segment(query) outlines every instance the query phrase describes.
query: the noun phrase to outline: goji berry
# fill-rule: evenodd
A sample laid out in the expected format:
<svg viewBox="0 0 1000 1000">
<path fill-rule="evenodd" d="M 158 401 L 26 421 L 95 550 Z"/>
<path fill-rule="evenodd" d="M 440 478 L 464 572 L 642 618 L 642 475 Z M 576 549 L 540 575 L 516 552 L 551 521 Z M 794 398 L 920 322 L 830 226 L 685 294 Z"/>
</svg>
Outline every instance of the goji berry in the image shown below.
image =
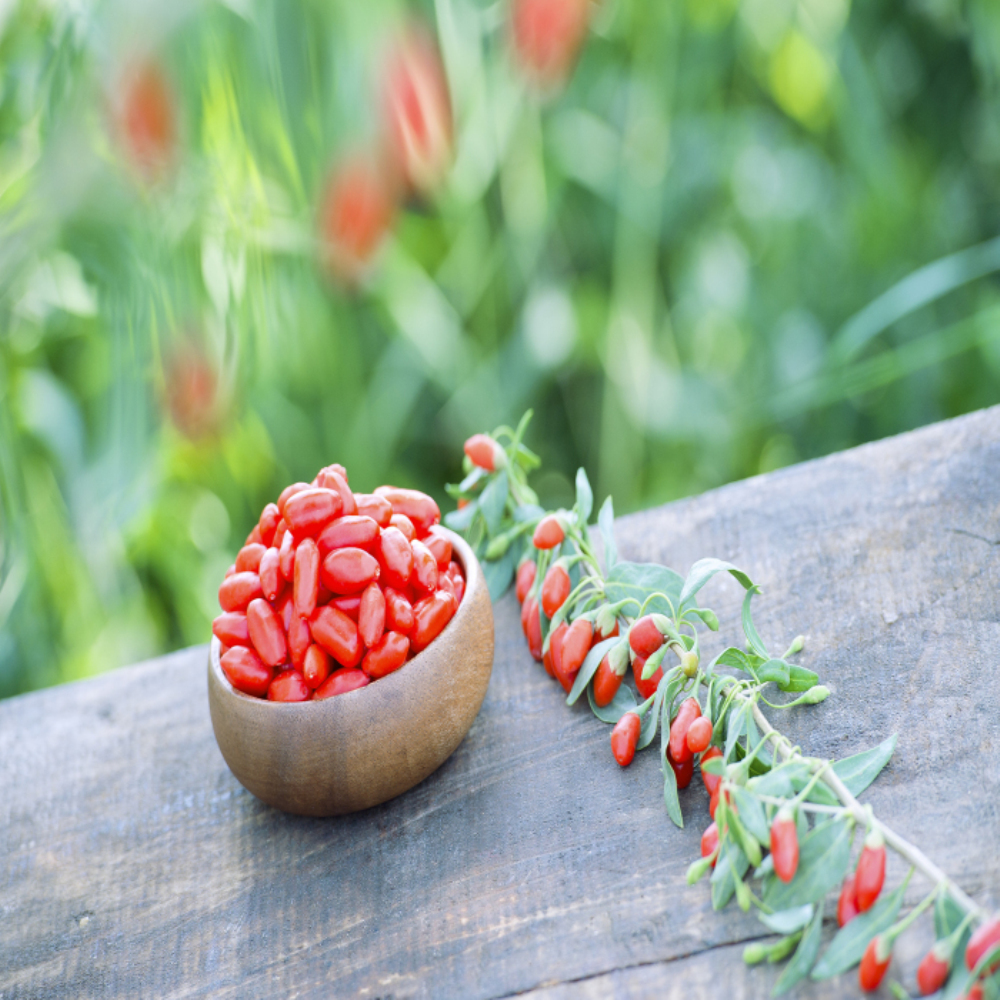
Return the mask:
<svg viewBox="0 0 1000 1000">
<path fill-rule="evenodd" d="M 317 602 L 320 603 L 327 603 L 348 615 L 357 623 L 360 613 L 360 608 L 363 592 L 354 594 L 337 596 L 326 602 Z"/>
<path fill-rule="evenodd" d="M 258 523 L 260 531 L 261 540 L 266 548 L 274 544 L 274 537 L 279 524 L 283 519 L 280 511 L 276 504 L 272 503 L 268 503 L 263 509 Z"/>
<path fill-rule="evenodd" d="M 295 613 L 302 617 L 307 617 L 315 610 L 319 589 L 320 555 L 316 542 L 311 538 L 306 537 L 297 545 L 294 566 L 293 600 Z"/>
<path fill-rule="evenodd" d="M 323 700 L 365 687 L 370 683 L 370 679 L 362 670 L 351 667 L 343 667 L 331 673 L 327 679 L 316 691 L 314 695 L 315 700 Z"/>
<path fill-rule="evenodd" d="M 707 718 L 702 716 L 693 721 L 687 732 L 686 740 L 689 750 L 693 753 L 699 753 L 707 749 L 712 740 L 713 728 L 711 721 Z"/>
<path fill-rule="evenodd" d="M 339 471 L 343 466 L 328 466 L 325 471 L 328 483 L 333 484 L 328 487 L 334 489 L 340 497 L 342 503 L 341 516 L 356 516 L 358 512 L 354 495 L 349 486 L 346 477 L 346 470 L 343 474 Z"/>
<path fill-rule="evenodd" d="M 249 543 L 244 546 L 237 555 L 235 566 L 237 572 L 258 572 L 261 559 L 267 547 L 260 543 Z"/>
<path fill-rule="evenodd" d="M 300 672 L 290 668 L 278 674 L 272 681 L 268 688 L 267 694 L 268 700 L 283 702 L 299 702 L 309 700 L 312 693 Z"/>
<path fill-rule="evenodd" d="M 489 435 L 479 433 L 466 440 L 464 447 L 465 453 L 473 464 L 489 472 L 493 472 L 506 466 L 506 454 L 503 448 Z"/>
<path fill-rule="evenodd" d="M 717 851 L 719 842 L 719 835 L 716 823 L 713 821 L 704 831 L 701 838 L 701 857 L 708 857 L 712 855 Z M 712 866 L 714 868 L 716 864 L 716 859 L 713 859 Z"/>
<path fill-rule="evenodd" d="M 793 879 L 796 873 L 799 859 L 799 851 L 796 821 L 791 812 L 782 807 L 778 813 L 771 827 L 770 841 L 775 873 L 780 880 L 787 883 Z"/>
<path fill-rule="evenodd" d="M 289 657 L 293 666 L 297 669 L 302 670 L 306 653 L 313 641 L 308 621 L 300 616 L 293 614 L 287 628 Z"/>
<path fill-rule="evenodd" d="M 529 650 L 532 656 L 538 661 L 542 661 L 542 633 L 538 602 L 533 597 L 524 603 L 529 610 L 526 617 L 525 624 Z"/>
<path fill-rule="evenodd" d="M 360 592 L 374 580 L 378 579 L 380 574 L 380 565 L 374 556 L 360 548 L 347 547 L 331 550 L 323 560 L 321 573 L 323 584 L 336 594 L 350 594 Z"/>
<path fill-rule="evenodd" d="M 262 596 L 262 588 L 258 572 L 236 572 L 224 579 L 219 591 L 219 602 L 223 611 L 233 612 L 237 611 L 244 612 L 251 601 L 256 598 Z"/>
<path fill-rule="evenodd" d="M 694 763 L 693 757 L 689 757 L 682 761 L 675 761 L 668 746 L 667 754 L 667 758 L 675 774 L 678 789 L 683 789 L 688 787 L 693 777 Z"/>
<path fill-rule="evenodd" d="M 390 525 L 397 528 L 406 537 L 407 541 L 412 542 L 416 537 L 416 531 L 410 519 L 403 514 L 393 513 L 390 521 Z"/>
<path fill-rule="evenodd" d="M 389 631 L 382 636 L 377 644 L 368 650 L 362 662 L 362 671 L 372 679 L 378 679 L 398 669 L 405 663 L 411 642 L 407 637 L 396 632 Z"/>
<path fill-rule="evenodd" d="M 409 542 L 398 528 L 391 526 L 381 531 L 373 550 L 382 570 L 380 579 L 383 584 L 401 591 L 407 587 L 413 575 L 413 552 Z"/>
<path fill-rule="evenodd" d="M 246 615 L 239 612 L 224 612 L 214 619 L 212 627 L 213 634 L 226 646 L 250 646 L 249 632 Z"/>
<path fill-rule="evenodd" d="M 316 690 L 324 683 L 329 675 L 329 657 L 326 651 L 316 643 L 309 645 L 303 660 L 302 673 L 303 678 L 309 689 Z"/>
<path fill-rule="evenodd" d="M 562 640 L 559 658 L 553 657 L 553 667 L 555 675 L 567 693 L 571 690 L 577 674 L 590 648 L 593 631 L 592 623 L 584 618 L 578 618 L 569 627 Z"/>
<path fill-rule="evenodd" d="M 442 591 L 438 591 L 420 601 L 414 607 L 414 624 L 410 638 L 410 643 L 414 652 L 420 652 L 436 638 L 452 618 L 457 607 L 455 599 L 452 595 Z"/>
<path fill-rule="evenodd" d="M 972 935 L 967 945 L 965 956 L 967 966 L 971 970 L 977 965 L 981 958 L 1000 942 L 1000 916 L 996 916 L 982 924 Z M 1000 961 L 985 971 L 988 976 L 1000 969 Z"/>
<path fill-rule="evenodd" d="M 387 499 L 392 506 L 393 512 L 406 515 L 413 524 L 418 538 L 422 538 L 432 526 L 440 521 L 440 511 L 436 502 L 430 497 L 420 491 L 388 486 L 383 486 L 376 489 L 375 493 Z"/>
<path fill-rule="evenodd" d="M 414 622 L 413 609 L 412 605 L 405 595 L 391 587 L 385 587 L 384 594 L 386 604 L 385 617 L 385 626 L 387 630 L 407 635 L 413 627 Z"/>
<path fill-rule="evenodd" d="M 310 632 L 315 642 L 319 643 L 342 666 L 358 666 L 362 659 L 364 648 L 361 644 L 356 623 L 341 611 L 330 606 L 318 607 L 308 621 Z"/>
<path fill-rule="evenodd" d="M 354 494 L 354 498 L 358 516 L 367 516 L 374 520 L 379 528 L 385 528 L 389 526 L 393 511 L 390 503 L 383 497 L 373 494 Z"/>
<path fill-rule="evenodd" d="M 514 49 L 520 66 L 529 79 L 542 88 L 550 88 L 560 85 L 569 75 L 587 32 L 589 16 L 588 0 L 514 0 L 511 6 L 511 31 Z"/>
<path fill-rule="evenodd" d="M 700 704 L 696 698 L 687 698 L 682 703 L 670 727 L 669 742 L 671 758 L 679 764 L 692 759 L 692 753 L 687 744 L 687 733 L 693 721 L 701 715 Z"/>
<path fill-rule="evenodd" d="M 619 625 L 616 619 L 611 630 L 606 633 L 602 632 L 599 628 L 595 628 L 593 639 L 593 643 L 594 645 L 609 638 L 619 636 Z"/>
<path fill-rule="evenodd" d="M 452 543 L 445 530 L 440 525 L 432 525 L 423 541 L 435 558 L 439 572 L 444 573 L 449 567 L 452 560 L 453 550 Z"/>
<path fill-rule="evenodd" d="M 330 522 L 317 537 L 317 542 L 320 552 L 324 557 L 332 550 L 346 547 L 367 548 L 374 543 L 380 532 L 378 524 L 370 517 L 363 515 L 347 515 Z"/>
<path fill-rule="evenodd" d="M 651 615 L 646 615 L 634 622 L 629 631 L 629 642 L 632 649 L 637 655 L 648 658 L 662 646 L 664 638 L 656 626 Z"/>
<path fill-rule="evenodd" d="M 569 628 L 568 623 L 562 622 L 549 633 L 549 646 L 547 654 L 543 654 L 542 661 L 548 675 L 555 679 L 559 679 L 561 667 L 562 645 Z M 558 661 L 559 667 L 555 666 Z"/>
<path fill-rule="evenodd" d="M 620 766 L 625 767 L 632 762 L 641 730 L 641 720 L 636 712 L 626 712 L 616 724 L 611 734 L 611 743 L 613 755 Z"/>
<path fill-rule="evenodd" d="M 858 908 L 861 913 L 871 908 L 879 896 L 884 883 L 886 859 L 886 853 L 881 833 L 873 828 L 866 838 L 855 872 L 855 889 Z"/>
<path fill-rule="evenodd" d="M 928 995 L 936 992 L 944 985 L 951 967 L 951 955 L 950 948 L 944 941 L 938 941 L 929 951 L 919 965 L 917 973 L 917 983 L 922 995 Z"/>
<path fill-rule="evenodd" d="M 719 758 L 723 757 L 722 751 L 717 747 L 711 747 L 701 755 L 701 775 L 706 789 L 710 796 L 714 794 L 722 780 L 722 776 L 709 773 L 704 768 L 704 763 L 714 758 Z"/>
<path fill-rule="evenodd" d="M 838 927 L 843 927 L 859 914 L 857 902 L 855 879 L 854 874 L 849 874 L 845 879 L 838 899 L 837 914 Z"/>
<path fill-rule="evenodd" d="M 263 595 L 268 600 L 274 602 L 277 598 L 284 583 L 280 570 L 281 557 L 279 551 L 273 547 L 266 550 L 262 557 L 258 571 Z M 291 535 L 287 536 L 291 540 Z"/>
<path fill-rule="evenodd" d="M 221 667 L 227 678 L 234 688 L 247 694 L 258 697 L 265 697 L 273 677 L 273 670 L 262 662 L 255 652 L 244 646 L 235 646 L 224 653 L 220 660 Z"/>
<path fill-rule="evenodd" d="M 293 534 L 289 530 L 284 537 L 279 552 L 279 570 L 282 577 L 286 580 L 292 581 L 294 573 L 294 563 L 296 547 Z"/>
<path fill-rule="evenodd" d="M 532 559 L 528 559 L 520 563 L 517 571 L 516 584 L 516 592 L 517 600 L 523 605 L 525 599 L 534 583 L 537 572 L 537 565 Z"/>
<path fill-rule="evenodd" d="M 545 576 L 541 587 L 542 607 L 547 617 L 552 618 L 569 596 L 571 589 L 571 583 L 570 578 L 565 568 L 557 562 L 550 567 Z"/>
<path fill-rule="evenodd" d="M 622 677 L 616 673 L 610 663 L 610 651 L 602 659 L 595 674 L 593 686 L 594 703 L 599 707 L 605 707 L 612 702 L 622 682 Z"/>
<path fill-rule="evenodd" d="M 662 666 L 658 668 L 650 678 L 643 680 L 642 675 L 647 657 L 639 656 L 632 662 L 633 678 L 641 698 L 645 700 L 652 696 L 656 691 L 663 674 Z"/>
<path fill-rule="evenodd" d="M 420 591 L 427 593 L 432 592 L 437 589 L 438 581 L 438 571 L 437 562 L 432 552 L 421 541 L 414 539 L 410 544 L 413 555 L 413 574 L 411 582 Z"/>
<path fill-rule="evenodd" d="M 250 602 L 247 609 L 247 623 L 251 642 L 259 657 L 267 666 L 276 667 L 285 662 L 288 653 L 285 632 L 279 616 L 262 596 Z"/>
<path fill-rule="evenodd" d="M 279 510 L 283 518 L 286 504 L 291 497 L 300 492 L 307 490 L 311 488 L 310 484 L 302 482 L 296 482 L 285 487 L 280 494 L 277 503 Z"/>
<path fill-rule="evenodd" d="M 314 478 L 313 483 L 314 486 L 321 486 L 339 491 L 348 484 L 348 474 L 346 469 L 341 463 L 331 463 L 320 470 Z"/>
<path fill-rule="evenodd" d="M 870 992 L 878 989 L 891 961 L 891 944 L 881 935 L 877 935 L 869 943 L 866 949 L 859 968 L 859 985 L 863 991 Z"/>
<path fill-rule="evenodd" d="M 317 535 L 332 520 L 340 516 L 343 509 L 343 503 L 340 494 L 330 489 L 316 487 L 300 491 L 289 498 L 285 505 L 283 515 L 291 531 L 299 538 Z"/>
<path fill-rule="evenodd" d="M 124 76 L 121 87 L 121 101 L 118 111 L 118 123 L 123 144 L 133 164 L 148 182 L 154 180 L 169 166 L 177 141 L 176 102 L 173 88 L 159 65 L 151 60 L 144 60 L 130 67 Z"/>
<path fill-rule="evenodd" d="M 565 531 L 556 514 L 543 517 L 536 527 L 533 536 L 533 544 L 535 548 L 543 550 L 553 549 L 562 543 L 565 537 Z"/>
<path fill-rule="evenodd" d="M 382 637 L 385 628 L 386 602 L 384 595 L 377 583 L 371 583 L 364 591 L 361 598 L 358 614 L 358 632 L 363 644 L 370 649 L 376 645 Z"/>
</svg>

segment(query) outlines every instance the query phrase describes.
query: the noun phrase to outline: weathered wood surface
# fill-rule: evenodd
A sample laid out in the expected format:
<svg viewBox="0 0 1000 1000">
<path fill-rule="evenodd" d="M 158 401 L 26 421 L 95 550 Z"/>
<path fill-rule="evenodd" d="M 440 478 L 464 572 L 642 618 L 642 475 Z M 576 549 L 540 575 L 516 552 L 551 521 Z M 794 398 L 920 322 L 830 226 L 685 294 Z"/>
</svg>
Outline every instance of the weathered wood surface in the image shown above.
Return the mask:
<svg viewBox="0 0 1000 1000">
<path fill-rule="evenodd" d="M 193 649 L 93 680 L 0 703 L 0 997 L 364 997 L 493 998 L 525 993 L 534 998 L 765 996 L 778 972 L 773 968 L 744 968 L 740 944 L 763 935 L 759 922 L 733 908 L 713 914 L 705 885 L 687 887 L 683 876 L 707 819 L 707 798 L 698 780 L 681 796 L 689 825 L 673 830 L 663 807 L 656 752 L 642 753 L 626 772 L 613 763 L 606 728 L 582 708 L 566 709 L 559 690 L 530 659 L 521 636 L 513 596 L 497 606 L 497 661 L 485 704 L 468 737 L 442 769 L 405 796 L 364 813 L 327 821 L 290 817 L 263 806 L 240 787 L 226 768 L 212 737 L 206 701 L 206 648 Z M 745 567 L 764 588 L 757 617 L 762 635 L 777 646 L 800 632 L 809 640 L 800 662 L 817 669 L 834 694 L 824 705 L 790 712 L 781 722 L 812 753 L 844 756 L 900 732 L 897 757 L 865 797 L 890 824 L 917 842 L 983 904 L 1000 905 L 1000 599 L 1000 411 L 999 407 L 620 520 L 617 535 L 625 557 L 664 561 L 683 571 L 698 557 L 715 554 Z M 722 618 L 721 642 L 738 636 L 738 586 L 727 578 L 705 591 Z M 855 993 L 851 977 L 804 987 L 799 996 L 831 998 Z M 915 959 L 896 972 L 912 985 Z"/>
</svg>

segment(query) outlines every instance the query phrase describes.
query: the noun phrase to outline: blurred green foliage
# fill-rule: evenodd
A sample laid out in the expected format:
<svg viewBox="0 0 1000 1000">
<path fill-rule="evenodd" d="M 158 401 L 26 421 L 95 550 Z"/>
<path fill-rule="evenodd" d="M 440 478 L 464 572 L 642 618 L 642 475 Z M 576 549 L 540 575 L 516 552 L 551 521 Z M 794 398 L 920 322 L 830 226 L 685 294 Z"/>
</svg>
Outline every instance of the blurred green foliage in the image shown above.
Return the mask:
<svg viewBox="0 0 1000 1000">
<path fill-rule="evenodd" d="M 332 460 L 346 464 L 355 490 L 389 482 L 420 487 L 444 501 L 443 484 L 458 477 L 463 438 L 536 409 L 531 441 L 546 465 L 536 484 L 545 503 L 567 503 L 578 464 L 623 513 L 998 401 L 1000 216 L 1000 12 L 989 0 L 899 0 L 851 6 L 847 0 L 605 0 L 592 8 L 589 34 L 568 85 L 542 99 L 524 84 L 510 56 L 507 1 L 443 0 L 418 7 L 442 49 L 455 117 L 455 164 L 435 197 L 406 203 L 365 285 L 350 292 L 329 279 L 317 254 L 317 201 L 332 161 L 373 134 L 380 46 L 408 9 L 392 2 L 231 0 L 227 3 L 21 3 L 0 6 L 0 696 L 78 677 L 208 638 L 218 583 L 265 501 Z M 157 53 L 176 99 L 177 148 L 167 175 L 150 180 L 128 164 L 110 121 L 121 70 L 134 50 Z"/>
</svg>

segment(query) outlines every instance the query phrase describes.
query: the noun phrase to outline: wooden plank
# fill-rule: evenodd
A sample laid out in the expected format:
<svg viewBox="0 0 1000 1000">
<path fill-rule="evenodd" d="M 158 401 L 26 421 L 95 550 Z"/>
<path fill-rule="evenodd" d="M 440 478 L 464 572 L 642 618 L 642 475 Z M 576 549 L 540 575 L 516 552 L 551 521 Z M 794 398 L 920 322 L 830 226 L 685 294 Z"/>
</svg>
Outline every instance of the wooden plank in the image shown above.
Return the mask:
<svg viewBox="0 0 1000 1000">
<path fill-rule="evenodd" d="M 676 832 L 662 807 L 656 754 L 644 753 L 624 772 L 610 756 L 607 729 L 582 708 L 567 710 L 556 687 L 530 659 L 521 638 L 515 601 L 509 596 L 497 608 L 497 660 L 486 703 L 469 736 L 443 768 L 411 793 L 363 814 L 329 821 L 284 816 L 258 803 L 232 779 L 214 743 L 207 712 L 204 647 L 90 680 L 0 703 L 0 997 L 415 997 L 496 998 L 533 990 L 540 996 L 578 995 L 567 984 L 590 984 L 582 995 L 666 995 L 680 983 L 724 982 L 733 997 L 762 996 L 775 971 L 743 968 L 738 943 L 760 937 L 761 924 L 736 910 L 712 913 L 705 886 L 687 887 L 683 877 L 708 816 L 699 781 L 682 795 L 689 825 Z M 998 573 L 1000 566 L 1000 409 L 993 409 L 620 520 L 617 534 L 624 557 L 665 561 L 683 571 L 699 556 L 716 555 L 744 566 L 764 588 L 757 619 L 765 640 L 781 647 L 799 631 L 808 637 L 802 662 L 817 669 L 835 693 L 823 706 L 789 712 L 785 728 L 811 752 L 844 756 L 900 732 L 897 758 L 867 796 L 884 819 L 917 842 L 974 896 L 995 906 L 1000 900 L 1000 711 Z M 721 580 L 705 592 L 722 619 L 721 642 L 736 637 L 739 588 Z M 826 998 L 836 988 L 814 986 L 799 995 Z"/>
</svg>

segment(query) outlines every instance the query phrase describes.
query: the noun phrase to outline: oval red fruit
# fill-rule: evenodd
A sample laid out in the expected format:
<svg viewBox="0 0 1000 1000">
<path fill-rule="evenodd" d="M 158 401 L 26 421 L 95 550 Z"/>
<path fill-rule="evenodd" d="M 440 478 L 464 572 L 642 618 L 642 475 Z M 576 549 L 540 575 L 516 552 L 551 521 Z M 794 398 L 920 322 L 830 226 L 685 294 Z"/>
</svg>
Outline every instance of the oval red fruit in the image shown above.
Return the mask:
<svg viewBox="0 0 1000 1000">
<path fill-rule="evenodd" d="M 304 657 L 302 667 L 302 675 L 305 682 L 310 689 L 315 690 L 323 684 L 329 675 L 329 657 L 326 651 L 320 646 L 314 643 L 309 646 Z"/>
<path fill-rule="evenodd" d="M 400 668 L 405 662 L 409 650 L 410 642 L 407 637 L 395 632 L 389 631 L 384 634 L 376 645 L 367 651 L 362 664 L 362 671 L 372 679 L 378 679 Z"/>
<path fill-rule="evenodd" d="M 390 587 L 385 587 L 384 594 L 386 604 L 385 621 L 385 629 L 407 635 L 412 629 L 414 622 L 413 607 L 405 595 Z"/>
<path fill-rule="evenodd" d="M 231 612 L 238 611 L 245 611 L 250 602 L 263 595 L 260 578 L 257 572 L 245 572 L 236 572 L 225 578 L 219 590 L 219 602 L 223 611 Z"/>
<path fill-rule="evenodd" d="M 322 561 L 322 581 L 334 594 L 350 594 L 360 592 L 374 580 L 379 579 L 380 569 L 378 561 L 369 553 L 361 549 L 349 547 L 332 550 Z"/>
<path fill-rule="evenodd" d="M 263 662 L 270 667 L 276 667 L 284 663 L 287 657 L 287 644 L 282 622 L 269 603 L 263 598 L 258 598 L 250 602 L 247 611 L 247 621 L 250 638 L 254 648 Z"/>
<path fill-rule="evenodd" d="M 388 528 L 393 512 L 392 507 L 388 500 L 375 494 L 353 494 L 357 510 L 357 515 L 369 517 L 375 521 L 380 528 Z"/>
<path fill-rule="evenodd" d="M 877 935 L 868 944 L 859 967 L 859 985 L 864 992 L 871 992 L 877 989 L 882 982 L 891 960 L 891 946 L 887 946 L 881 935 Z"/>
<path fill-rule="evenodd" d="M 411 644 L 414 651 L 419 652 L 428 646 L 442 631 L 454 615 L 457 605 L 454 596 L 440 590 L 420 601 L 414 607 L 414 624 L 411 635 Z"/>
<path fill-rule="evenodd" d="M 315 610 L 319 588 L 320 554 L 318 546 L 312 538 L 305 538 L 296 548 L 294 568 L 293 600 L 295 613 L 301 617 L 307 617 Z"/>
<path fill-rule="evenodd" d="M 362 670 L 351 667 L 344 667 L 331 673 L 327 679 L 316 691 L 314 696 L 315 700 L 322 700 L 365 687 L 370 683 L 370 679 Z"/>
<path fill-rule="evenodd" d="M 855 878 L 854 874 L 849 874 L 845 879 L 838 899 L 837 914 L 838 927 L 843 927 L 859 914 L 856 895 Z"/>
<path fill-rule="evenodd" d="M 273 676 L 273 670 L 262 662 L 255 652 L 245 646 L 237 646 L 228 650 L 221 658 L 220 662 L 224 673 L 234 688 L 251 696 L 262 697 L 266 695 Z"/>
<path fill-rule="evenodd" d="M 385 629 L 386 607 L 386 601 L 382 591 L 377 583 L 371 583 L 364 591 L 361 598 L 358 615 L 358 629 L 360 638 L 364 645 L 370 649 L 376 645 L 382 637 Z"/>
<path fill-rule="evenodd" d="M 546 515 L 536 526 L 533 536 L 533 544 L 535 548 L 543 550 L 553 549 L 562 543 L 565 537 L 565 531 L 556 515 Z"/>
<path fill-rule="evenodd" d="M 521 563 L 517 570 L 516 587 L 516 593 L 517 599 L 522 605 L 535 580 L 537 572 L 537 565 L 534 561 L 529 559 Z"/>
<path fill-rule="evenodd" d="M 422 538 L 432 526 L 440 521 L 440 511 L 437 503 L 429 496 L 416 490 L 387 486 L 381 486 L 375 490 L 376 495 L 384 497 L 392 506 L 393 512 L 403 514 L 408 517 L 413 524 L 418 538 Z"/>
<path fill-rule="evenodd" d="M 432 592 L 437 589 L 439 576 L 437 562 L 432 552 L 420 541 L 415 539 L 410 543 L 413 556 L 413 572 L 412 583 L 417 589 L 426 593 Z"/>
<path fill-rule="evenodd" d="M 306 683 L 301 673 L 293 669 L 289 669 L 280 673 L 272 680 L 267 693 L 268 700 L 283 702 L 300 702 L 309 700 L 312 692 Z"/>
<path fill-rule="evenodd" d="M 552 618 L 569 596 L 571 589 L 570 577 L 564 567 L 556 562 L 546 573 L 541 587 L 542 607 L 547 617 Z"/>
<path fill-rule="evenodd" d="M 255 572 L 259 571 L 261 559 L 267 548 L 262 543 L 249 543 L 242 548 L 238 554 L 236 560 L 235 565 L 237 573 L 246 571 Z"/>
<path fill-rule="evenodd" d="M 593 688 L 594 700 L 598 707 L 605 707 L 611 703 L 621 685 L 622 677 L 617 675 L 610 664 L 609 658 L 610 654 L 606 654 L 602 660 L 594 677 Z"/>
<path fill-rule="evenodd" d="M 402 514 L 394 513 L 390 519 L 390 525 L 397 528 L 405 536 L 407 540 L 412 542 L 416 537 L 416 530 L 409 518 Z"/>
<path fill-rule="evenodd" d="M 614 727 L 611 736 L 611 743 L 613 755 L 620 766 L 627 767 L 633 760 L 641 729 L 641 719 L 635 712 L 626 712 Z"/>
<path fill-rule="evenodd" d="M 968 968 L 972 969 L 977 965 L 981 958 L 1000 942 L 1000 916 L 995 916 L 981 925 L 971 936 L 967 945 L 965 958 Z M 986 972 L 991 975 L 1000 967 L 1000 963 L 992 965 Z"/>
<path fill-rule="evenodd" d="M 360 641 L 357 626 L 353 620 L 341 611 L 330 606 L 318 607 L 309 620 L 309 629 L 314 641 L 318 643 L 343 666 L 357 666 L 361 661 L 364 649 Z"/>
<path fill-rule="evenodd" d="M 323 488 L 309 488 L 292 495 L 285 504 L 283 515 L 291 531 L 299 538 L 316 535 L 332 520 L 342 514 L 343 504 L 340 494 L 332 490 Z"/>
<path fill-rule="evenodd" d="M 770 841 L 775 873 L 780 880 L 787 883 L 793 879 L 797 870 L 799 858 L 799 850 L 796 823 L 793 814 L 781 809 L 773 822 L 770 833 Z"/>
<path fill-rule="evenodd" d="M 239 612 L 224 612 L 213 620 L 212 630 L 214 635 L 225 645 L 230 647 L 237 646 L 250 646 L 250 640 L 246 615 Z"/>
<path fill-rule="evenodd" d="M 657 628 L 651 616 L 646 615 L 636 621 L 629 630 L 629 642 L 632 649 L 637 655 L 648 657 L 658 650 L 664 642 L 664 637 Z"/>
<path fill-rule="evenodd" d="M 382 573 L 381 578 L 383 585 L 390 586 L 398 590 L 404 590 L 410 582 L 413 574 L 413 552 L 409 542 L 398 528 L 390 526 L 380 533 L 375 550 Z"/>
<path fill-rule="evenodd" d="M 878 898 L 884 883 L 886 859 L 886 851 L 880 834 L 874 831 L 867 837 L 859 859 L 855 874 L 855 886 L 858 909 L 861 913 L 869 910 Z"/>
<path fill-rule="evenodd" d="M 274 538 L 279 524 L 283 519 L 280 511 L 276 504 L 272 503 L 268 503 L 264 508 L 260 516 L 258 524 L 260 530 L 261 540 L 264 545 L 268 547 L 274 544 Z"/>
<path fill-rule="evenodd" d="M 713 728 L 711 721 L 702 715 L 693 721 L 687 732 L 686 740 L 689 750 L 693 753 L 700 753 L 707 749 L 712 740 Z"/>
</svg>

